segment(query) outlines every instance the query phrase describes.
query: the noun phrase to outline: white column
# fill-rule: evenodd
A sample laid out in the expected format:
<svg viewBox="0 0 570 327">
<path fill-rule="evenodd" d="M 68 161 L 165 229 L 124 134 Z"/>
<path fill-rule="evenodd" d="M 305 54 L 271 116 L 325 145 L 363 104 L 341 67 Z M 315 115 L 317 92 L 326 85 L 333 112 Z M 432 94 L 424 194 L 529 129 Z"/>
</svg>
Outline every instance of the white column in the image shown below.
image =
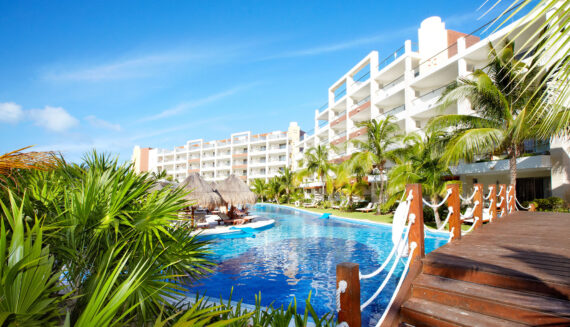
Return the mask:
<svg viewBox="0 0 570 327">
<path fill-rule="evenodd" d="M 413 109 L 413 101 L 415 97 L 415 92 L 411 85 L 413 81 L 414 77 L 412 62 L 412 58 L 410 55 L 412 52 L 412 45 L 411 40 L 406 40 L 404 45 L 405 49 L 405 56 L 404 87 L 405 121 L 405 132 L 407 133 L 417 130 L 415 120 L 411 117 L 411 113 Z"/>
</svg>

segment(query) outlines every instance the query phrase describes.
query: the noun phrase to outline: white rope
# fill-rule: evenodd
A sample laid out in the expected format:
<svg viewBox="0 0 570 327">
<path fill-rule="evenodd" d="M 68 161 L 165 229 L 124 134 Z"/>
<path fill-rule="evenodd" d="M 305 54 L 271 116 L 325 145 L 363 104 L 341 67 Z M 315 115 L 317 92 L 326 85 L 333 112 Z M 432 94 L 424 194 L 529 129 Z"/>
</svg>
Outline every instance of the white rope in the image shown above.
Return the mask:
<svg viewBox="0 0 570 327">
<path fill-rule="evenodd" d="M 344 294 L 347 288 L 347 282 L 344 280 L 340 280 L 342 281 L 339 281 L 337 290 L 336 291 L 336 306 L 337 312 L 340 312 L 341 308 L 340 297 L 342 292 Z"/>
<path fill-rule="evenodd" d="M 507 207 L 508 213 L 512 213 L 512 209 L 510 203 L 511 205 L 512 200 L 512 196 L 507 196 Z"/>
<path fill-rule="evenodd" d="M 448 242 L 451 242 L 452 238 L 453 240 L 454 231 L 455 227 L 452 227 L 450 231 L 450 233 L 449 237 Z"/>
<path fill-rule="evenodd" d="M 497 205 L 497 207 L 501 207 L 502 204 L 505 198 L 501 196 L 501 200 Z"/>
<path fill-rule="evenodd" d="M 449 210 L 448 213 L 447 217 L 441 226 L 436 229 L 439 231 L 443 230 L 443 229 L 447 224 L 450 218 L 450 217 L 453 213 L 453 207 L 449 207 L 448 210 Z"/>
<path fill-rule="evenodd" d="M 503 217 L 505 213 L 505 209 L 504 208 L 501 210 L 501 214 L 500 217 L 502 218 Z"/>
<path fill-rule="evenodd" d="M 398 252 L 398 255 L 391 268 L 384 280 L 380 286 L 376 291 L 366 302 L 362 304 L 360 308 L 362 312 L 370 303 L 372 303 L 381 292 L 387 284 L 389 280 L 394 272 L 398 264 L 399 260 L 401 256 L 401 252 Z M 414 241 L 410 246 L 413 252 L 417 245 Z M 408 261 L 409 263 L 412 257 L 413 256 L 410 256 Z"/>
<path fill-rule="evenodd" d="M 487 210 L 487 213 L 489 217 L 489 221 L 492 222 L 493 222 L 493 215 L 491 210 L 495 210 L 496 212 L 496 205 L 495 207 L 494 202 L 496 202 L 496 199 L 490 199 L 489 204 L 489 206 L 486 210 L 484 207 L 484 211 Z M 483 214 L 484 216 L 484 213 Z"/>
<path fill-rule="evenodd" d="M 400 245 L 402 240 L 404 240 L 404 245 L 407 241 L 410 231 L 411 224 L 415 221 L 415 216 L 412 214 L 409 221 L 407 230 L 405 234 L 404 238 L 400 238 L 397 245 L 394 245 L 389 255 L 382 265 L 376 270 L 373 272 L 369 274 L 361 274 L 361 272 L 359 272 L 359 278 L 360 280 L 364 279 L 368 279 L 374 277 L 384 270 L 385 268 L 391 260 L 393 256 L 397 249 L 400 249 Z"/>
<path fill-rule="evenodd" d="M 375 327 L 377 327 L 381 326 L 389 311 L 389 309 L 393 303 L 404 281 L 408 271 L 410 263 L 413 257 L 413 253 L 414 253 L 417 246 L 415 242 L 411 244 L 411 248 L 412 250 L 407 262 L 406 263 L 403 271 L 402 274 L 389 303 L 381 318 L 377 323 Z"/>
<path fill-rule="evenodd" d="M 452 191 L 451 189 L 448 189 L 445 197 L 440 203 L 435 205 L 429 202 L 422 198 L 423 203 L 428 206 L 435 209 L 441 206 L 446 202 L 450 195 Z"/>
<path fill-rule="evenodd" d="M 504 186 L 501 184 L 500 188 L 497 194 L 499 196 L 500 196 L 503 190 Z"/>
<path fill-rule="evenodd" d="M 460 213 L 460 218 L 463 219 L 465 219 L 472 218 L 474 214 L 476 207 L 480 204 L 479 201 L 477 201 L 474 203 L 474 207 L 471 210 L 471 212 L 469 216 L 461 214 Z M 469 207 L 466 211 L 466 212 L 469 211 Z"/>
<path fill-rule="evenodd" d="M 474 220 L 472 225 L 467 231 L 463 232 L 462 231 L 462 235 L 465 235 L 471 232 L 475 226 L 477 222 L 480 218 L 478 217 L 476 217 L 475 220 Z"/>
<path fill-rule="evenodd" d="M 346 322 L 342 322 L 338 324 L 337 327 L 349 327 L 348 323 Z"/>
<path fill-rule="evenodd" d="M 484 200 L 489 200 L 490 197 L 492 192 L 491 193 L 492 186 L 489 186 L 488 191 L 489 189 L 489 194 L 488 192 L 487 196 L 484 196 Z"/>
<path fill-rule="evenodd" d="M 522 209 L 526 210 L 530 210 L 531 206 L 529 203 L 529 206 L 527 207 L 522 206 L 516 197 L 515 198 L 516 202 Z"/>
<path fill-rule="evenodd" d="M 472 195 L 467 198 L 463 198 L 461 195 L 460 193 L 459 195 L 460 199 L 464 201 L 464 202 L 468 202 L 472 200 L 477 192 L 478 188 L 478 186 L 475 186 L 474 189 L 474 193 L 473 191 Z"/>
</svg>

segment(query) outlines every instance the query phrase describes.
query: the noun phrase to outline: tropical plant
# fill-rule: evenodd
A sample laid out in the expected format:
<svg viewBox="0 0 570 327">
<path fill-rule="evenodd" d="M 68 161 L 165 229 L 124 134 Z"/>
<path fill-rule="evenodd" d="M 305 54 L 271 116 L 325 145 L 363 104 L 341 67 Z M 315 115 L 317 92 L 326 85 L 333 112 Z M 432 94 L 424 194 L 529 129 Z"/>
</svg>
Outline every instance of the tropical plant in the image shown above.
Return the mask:
<svg viewBox="0 0 570 327">
<path fill-rule="evenodd" d="M 279 198 L 283 192 L 284 188 L 280 181 L 279 177 L 272 177 L 267 184 L 267 186 L 266 193 L 268 197 L 272 199 L 278 204 L 280 203 Z"/>
<path fill-rule="evenodd" d="M 462 100 L 469 100 L 476 115 L 451 114 L 435 117 L 429 122 L 428 130 L 452 129 L 454 133 L 444 154 L 444 158 L 450 162 L 456 163 L 460 160 L 472 161 L 476 155 L 488 155 L 506 151 L 509 160 L 511 184 L 516 184 L 516 160 L 520 155 L 525 140 L 537 137 L 537 125 L 532 119 L 537 102 L 541 99 L 541 88 L 534 78 L 541 72 L 537 64 L 533 62 L 528 65 L 514 58 L 514 45 L 511 41 L 497 51 L 490 43 L 490 54 L 488 66 L 483 70 L 477 70 L 472 74 L 472 78 L 460 78 L 459 82 L 452 85 L 444 91 L 440 100 L 441 107 L 445 108 Z"/>
<path fill-rule="evenodd" d="M 355 146 L 362 150 L 354 155 L 350 162 L 353 164 L 352 170 L 354 171 L 363 170 L 368 173 L 377 171 L 379 174 L 380 184 L 377 210 L 379 214 L 381 206 L 386 200 L 385 193 L 385 188 L 386 164 L 389 160 L 393 160 L 395 154 L 393 147 L 402 137 L 399 133 L 399 126 L 394 122 L 395 118 L 392 116 L 388 116 L 380 120 L 371 120 L 357 123 L 357 127 L 366 127 L 367 140 L 363 141 L 356 139 L 352 141 Z M 377 183 L 375 180 L 372 184 L 372 193 L 375 194 L 374 187 Z"/>
<path fill-rule="evenodd" d="M 324 198 L 325 190 L 325 178 L 329 171 L 332 164 L 329 162 L 328 155 L 329 149 L 325 146 L 318 145 L 317 147 L 312 147 L 307 150 L 304 155 L 304 158 L 300 160 L 299 165 L 304 168 L 300 170 L 298 174 L 302 177 L 306 177 L 315 175 L 318 176 L 320 182 L 323 184 L 321 188 L 321 194 Z"/>
<path fill-rule="evenodd" d="M 326 175 L 326 181 L 325 185 L 327 194 L 329 195 L 329 199 L 333 198 L 337 192 L 339 192 L 344 185 L 345 182 L 348 178 L 350 174 L 350 170 L 348 168 L 346 164 L 331 164 L 329 174 Z"/>
<path fill-rule="evenodd" d="M 337 166 L 335 170 L 337 174 L 334 178 L 334 184 L 340 192 L 342 192 L 348 200 L 347 207 L 350 208 L 352 207 L 352 200 L 353 196 L 362 195 L 369 184 L 360 178 L 355 178 L 352 170 L 350 160 L 347 160 Z"/>
<path fill-rule="evenodd" d="M 397 155 L 394 158 L 396 165 L 390 171 L 388 175 L 390 182 L 388 187 L 388 191 L 392 196 L 390 204 L 401 198 L 407 184 L 416 183 L 421 183 L 423 195 L 429 197 L 432 203 L 439 202 L 441 196 L 446 193 L 446 186 L 445 177 L 452 175 L 445 161 L 440 158 L 449 137 L 444 132 L 433 132 L 424 137 L 416 133 L 410 133 L 403 140 L 405 147 L 397 151 Z M 438 227 L 442 224 L 437 209 L 434 213 L 435 220 Z"/>
<path fill-rule="evenodd" d="M 267 184 L 264 179 L 261 179 L 257 178 L 259 179 L 254 179 L 251 185 L 253 192 L 259 197 L 257 198 L 261 199 L 263 203 L 266 200 L 267 196 Z"/>
<path fill-rule="evenodd" d="M 291 191 L 296 187 L 296 183 L 297 179 L 295 175 L 296 175 L 289 167 L 285 167 L 284 169 L 280 171 L 280 173 L 278 177 L 282 187 L 285 193 L 287 204 L 288 202 L 289 204 Z"/>
<path fill-rule="evenodd" d="M 547 88 L 546 92 L 535 94 L 542 100 L 535 103 L 536 108 L 530 111 L 530 122 L 536 126 L 536 132 L 539 138 L 546 139 L 552 136 L 558 136 L 567 137 L 570 133 L 570 82 L 570 39 L 568 35 L 570 28 L 570 1 L 548 0 L 533 1 L 529 0 L 512 0 L 510 6 L 495 20 L 497 29 L 508 22 L 514 16 L 532 6 L 511 31 L 505 36 L 511 39 L 515 39 L 526 33 L 527 41 L 520 46 L 514 58 L 524 56 L 529 60 L 540 63 L 549 69 L 544 72 L 545 76 L 533 77 L 532 71 L 524 72 L 524 79 L 533 79 L 543 88 Z M 527 49 L 534 49 L 528 52 Z"/>
</svg>

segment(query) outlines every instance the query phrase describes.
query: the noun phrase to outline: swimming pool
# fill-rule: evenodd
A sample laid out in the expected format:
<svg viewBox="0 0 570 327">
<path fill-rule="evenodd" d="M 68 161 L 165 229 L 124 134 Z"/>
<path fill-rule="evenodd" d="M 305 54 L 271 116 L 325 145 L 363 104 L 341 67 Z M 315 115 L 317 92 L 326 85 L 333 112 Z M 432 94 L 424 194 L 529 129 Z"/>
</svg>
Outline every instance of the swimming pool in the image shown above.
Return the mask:
<svg viewBox="0 0 570 327">
<path fill-rule="evenodd" d="M 255 303 L 255 295 L 261 291 L 261 303 L 265 306 L 274 301 L 274 307 L 287 306 L 293 298 L 297 298 L 299 310 L 303 313 L 305 300 L 312 290 L 311 303 L 319 315 L 335 310 L 336 264 L 343 262 L 358 262 L 363 273 L 368 273 L 378 268 L 392 250 L 391 227 L 387 225 L 351 221 L 342 219 L 320 219 L 320 214 L 314 214 L 287 207 L 265 204 L 258 204 L 253 207 L 252 214 L 276 220 L 274 227 L 255 234 L 255 237 L 224 238 L 214 239 L 210 249 L 214 252 L 212 258 L 218 265 L 211 276 L 202 280 L 191 288 L 190 293 L 201 293 L 216 298 L 227 298 L 233 285 L 234 289 L 233 298 L 251 304 Z M 404 264 L 400 263 L 391 281 L 381 295 L 362 313 L 363 326 L 375 323 L 380 317 L 388 303 L 397 283 L 396 277 L 401 275 Z M 361 301 L 367 300 L 374 292 L 383 280 L 388 270 L 373 278 L 361 281 Z M 447 242 L 447 234 L 427 231 L 425 243 L 426 251 L 431 251 Z"/>
</svg>

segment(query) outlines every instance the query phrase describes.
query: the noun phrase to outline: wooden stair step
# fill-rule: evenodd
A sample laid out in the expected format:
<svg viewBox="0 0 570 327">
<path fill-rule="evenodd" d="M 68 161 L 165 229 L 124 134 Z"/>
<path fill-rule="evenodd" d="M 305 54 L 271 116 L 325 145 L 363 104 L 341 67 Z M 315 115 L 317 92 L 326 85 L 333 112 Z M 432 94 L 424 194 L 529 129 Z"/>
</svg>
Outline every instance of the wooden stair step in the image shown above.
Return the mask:
<svg viewBox="0 0 570 327">
<path fill-rule="evenodd" d="M 530 292 L 566 300 L 570 299 L 570 285 L 559 283 L 553 280 L 548 280 L 535 276 L 514 271 L 510 269 L 504 269 L 499 266 L 492 266 L 464 260 L 459 259 L 445 261 L 434 257 L 426 257 L 423 261 L 422 273 L 433 275 L 480 284 L 526 292 Z"/>
<path fill-rule="evenodd" d="M 454 327 L 458 326 L 471 327 L 519 327 L 528 325 L 485 315 L 455 307 L 421 299 L 411 298 L 402 305 L 401 310 L 401 317 L 403 322 L 419 327 L 429 327 L 433 326 L 444 327 Z"/>
<path fill-rule="evenodd" d="M 433 275 L 422 274 L 414 280 L 412 287 L 412 297 L 431 301 L 463 309 L 514 321 L 534 325 L 570 325 L 570 301 L 523 292 L 457 280 Z"/>
</svg>

